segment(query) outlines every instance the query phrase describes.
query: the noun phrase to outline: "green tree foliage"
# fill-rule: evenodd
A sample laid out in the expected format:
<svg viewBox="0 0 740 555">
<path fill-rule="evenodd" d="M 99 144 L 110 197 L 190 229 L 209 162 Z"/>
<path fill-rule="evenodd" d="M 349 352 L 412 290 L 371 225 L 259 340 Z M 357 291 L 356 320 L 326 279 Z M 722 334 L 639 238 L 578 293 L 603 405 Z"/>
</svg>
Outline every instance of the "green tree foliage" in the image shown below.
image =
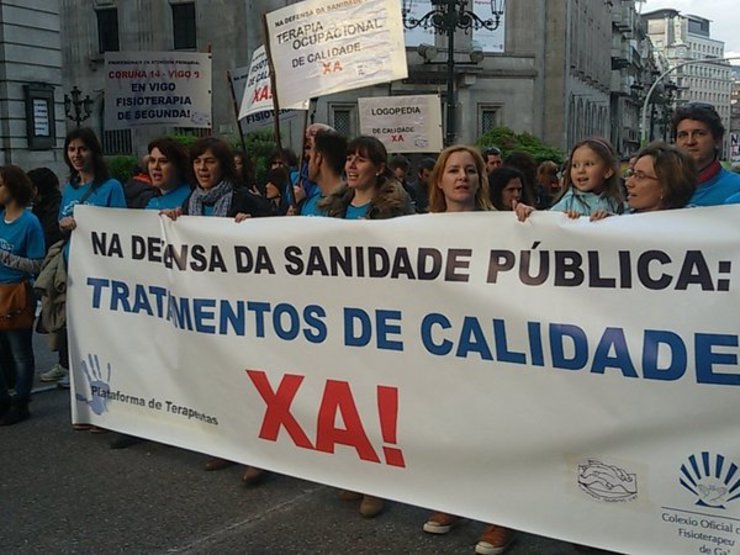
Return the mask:
<svg viewBox="0 0 740 555">
<path fill-rule="evenodd" d="M 269 170 L 269 164 L 272 154 L 276 148 L 276 143 L 274 139 L 274 134 L 272 130 L 265 129 L 251 132 L 246 136 L 245 141 L 248 155 L 255 161 L 257 182 L 261 184 L 265 183 L 267 171 Z"/>
<path fill-rule="evenodd" d="M 501 149 L 504 157 L 515 151 L 525 152 L 530 154 L 540 163 L 547 160 L 551 160 L 560 165 L 564 160 L 564 154 L 560 150 L 546 145 L 536 137 L 529 133 L 524 133 L 518 134 L 507 127 L 496 127 L 479 138 L 477 144 L 482 150 L 491 146 L 495 146 Z"/>
<path fill-rule="evenodd" d="M 135 156 L 121 155 L 107 157 L 107 166 L 112 177 L 124 184 L 134 175 L 134 169 L 138 166 L 139 162 Z"/>
</svg>

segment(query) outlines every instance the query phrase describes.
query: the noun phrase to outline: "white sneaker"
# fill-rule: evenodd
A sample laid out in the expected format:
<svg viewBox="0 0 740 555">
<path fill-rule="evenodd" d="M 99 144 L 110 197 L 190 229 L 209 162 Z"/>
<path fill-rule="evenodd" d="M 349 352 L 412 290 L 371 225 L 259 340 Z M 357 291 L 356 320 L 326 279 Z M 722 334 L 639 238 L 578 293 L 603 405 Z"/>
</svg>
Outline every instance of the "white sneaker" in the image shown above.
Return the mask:
<svg viewBox="0 0 740 555">
<path fill-rule="evenodd" d="M 41 382 L 55 382 L 63 378 L 68 376 L 68 370 L 64 368 L 61 364 L 57 363 L 50 370 L 46 372 L 41 374 L 39 378 Z"/>
</svg>

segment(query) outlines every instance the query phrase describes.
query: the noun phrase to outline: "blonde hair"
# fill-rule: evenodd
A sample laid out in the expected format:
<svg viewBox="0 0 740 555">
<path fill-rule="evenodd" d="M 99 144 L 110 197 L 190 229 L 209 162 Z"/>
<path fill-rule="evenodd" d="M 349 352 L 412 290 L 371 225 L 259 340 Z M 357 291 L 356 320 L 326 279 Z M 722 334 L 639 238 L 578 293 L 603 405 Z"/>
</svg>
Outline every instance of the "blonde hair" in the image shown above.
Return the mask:
<svg viewBox="0 0 740 555">
<path fill-rule="evenodd" d="M 429 182 L 429 212 L 447 212 L 447 206 L 445 197 L 439 186 L 448 160 L 451 155 L 458 152 L 467 152 L 472 156 L 479 176 L 479 186 L 475 196 L 475 205 L 477 209 L 484 210 L 494 210 L 490 198 L 488 178 L 485 167 L 485 163 L 478 149 L 467 145 L 453 145 L 443 150 L 438 157 L 431 174 Z"/>
</svg>

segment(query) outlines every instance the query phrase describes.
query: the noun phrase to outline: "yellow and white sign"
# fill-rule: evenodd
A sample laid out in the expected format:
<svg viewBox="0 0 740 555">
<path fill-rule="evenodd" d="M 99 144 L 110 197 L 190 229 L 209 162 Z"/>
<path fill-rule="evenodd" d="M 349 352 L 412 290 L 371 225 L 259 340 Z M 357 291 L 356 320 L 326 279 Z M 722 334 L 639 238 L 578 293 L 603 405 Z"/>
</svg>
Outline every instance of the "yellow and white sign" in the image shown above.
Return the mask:
<svg viewBox="0 0 740 555">
<path fill-rule="evenodd" d="M 400 0 L 306 0 L 266 14 L 271 55 L 276 76 L 276 88 L 280 105 L 291 105 L 311 98 L 405 78 L 408 74 L 404 42 Z"/>
<path fill-rule="evenodd" d="M 358 99 L 361 133 L 378 138 L 386 147 L 389 152 L 400 153 L 411 153 L 415 152 L 428 153 L 440 152 L 443 147 L 440 97 L 436 95 L 370 97 Z"/>
</svg>

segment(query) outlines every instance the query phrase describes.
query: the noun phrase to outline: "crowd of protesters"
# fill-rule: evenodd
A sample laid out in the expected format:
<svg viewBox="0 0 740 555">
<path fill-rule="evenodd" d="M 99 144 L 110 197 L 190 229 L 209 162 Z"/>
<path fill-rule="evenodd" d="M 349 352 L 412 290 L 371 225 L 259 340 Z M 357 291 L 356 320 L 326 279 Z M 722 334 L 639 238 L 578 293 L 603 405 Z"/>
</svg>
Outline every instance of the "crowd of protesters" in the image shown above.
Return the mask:
<svg viewBox="0 0 740 555">
<path fill-rule="evenodd" d="M 607 217 L 689 207 L 740 203 L 740 176 L 723 169 L 717 157 L 725 131 L 714 107 L 693 102 L 677 109 L 673 121 L 675 145 L 658 142 L 648 145 L 630 159 L 630 168 L 623 174 L 619 167 L 620 156 L 605 138 L 592 137 L 575 144 L 562 168 L 551 160 L 539 163 L 525 151 L 505 154 L 496 146 L 483 150 L 463 145 L 450 146 L 437 156 L 421 159 L 412 170 L 408 160 L 400 155 L 389 159 L 385 146 L 374 137 L 360 136 L 350 140 L 323 123 L 308 126 L 301 161 L 288 149 L 274 152 L 264 182 L 257 181 L 255 165 L 248 152 L 234 152 L 227 142 L 215 137 L 200 138 L 188 150 L 171 138 L 160 138 L 149 143 L 144 165 L 125 185 L 110 177 L 99 140 L 91 129 L 75 129 L 64 141 L 64 159 L 69 172 L 62 190 L 55 174 L 44 167 L 25 172 L 14 165 L 0 168 L 0 333 L 0 425 L 13 425 L 29 418 L 29 404 L 35 369 L 31 339 L 33 329 L 48 334 L 59 357 L 57 364 L 39 378 L 69 388 L 69 359 L 66 329 L 75 324 L 64 320 L 64 284 L 68 262 L 68 241 L 75 228 L 75 205 L 82 204 L 104 207 L 155 210 L 164 217 L 199 216 L 232 218 L 239 222 L 249 218 L 276 216 L 318 216 L 351 219 L 386 219 L 416 213 L 510 211 L 522 222 L 537 210 L 560 211 L 570 218 L 599 220 Z M 489 524 L 475 549 L 481 555 L 501 553 L 511 544 L 515 531 Z M 384 500 L 361 493 L 342 491 L 339 498 L 360 501 L 360 514 L 370 518 L 383 511 Z M 460 517 L 435 512 L 422 527 L 429 533 L 444 534 L 461 521 Z M 267 474 L 261 469 L 246 467 L 242 478 L 246 484 L 259 483 Z M 234 463 L 213 457 L 205 463 L 206 470 L 217 470 Z M 140 440 L 116 434 L 111 446 L 119 449 Z M 73 424 L 76 430 L 106 431 L 86 424 Z M 34 322 L 38 296 L 42 299 L 41 316 Z"/>
</svg>

